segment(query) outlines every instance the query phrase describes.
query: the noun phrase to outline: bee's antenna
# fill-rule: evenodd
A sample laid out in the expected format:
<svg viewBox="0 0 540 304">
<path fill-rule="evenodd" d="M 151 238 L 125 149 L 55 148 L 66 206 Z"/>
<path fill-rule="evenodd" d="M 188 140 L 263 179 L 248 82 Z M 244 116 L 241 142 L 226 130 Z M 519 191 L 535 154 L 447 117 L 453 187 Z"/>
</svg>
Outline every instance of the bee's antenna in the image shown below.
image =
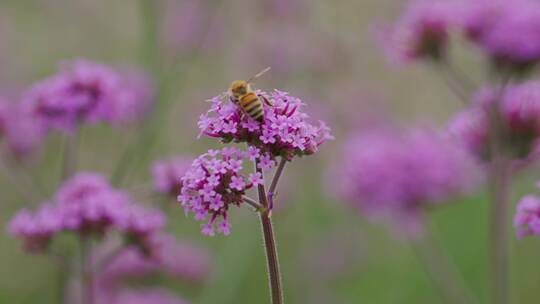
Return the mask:
<svg viewBox="0 0 540 304">
<path fill-rule="evenodd" d="M 272 68 L 268 67 L 266 68 L 257 74 L 253 76 L 247 80 L 247 83 L 251 83 L 252 82 L 267 72 Z"/>
</svg>

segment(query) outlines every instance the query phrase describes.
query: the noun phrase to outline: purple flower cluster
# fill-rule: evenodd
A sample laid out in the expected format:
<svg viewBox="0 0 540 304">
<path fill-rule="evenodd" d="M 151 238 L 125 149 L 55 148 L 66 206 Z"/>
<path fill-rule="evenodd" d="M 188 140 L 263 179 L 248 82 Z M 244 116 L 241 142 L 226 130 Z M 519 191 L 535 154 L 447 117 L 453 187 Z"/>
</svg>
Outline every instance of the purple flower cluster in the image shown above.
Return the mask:
<svg viewBox="0 0 540 304">
<path fill-rule="evenodd" d="M 33 212 L 26 210 L 20 211 L 12 220 L 9 226 L 10 233 L 16 237 L 23 239 L 25 243 L 25 248 L 34 251 L 44 250 L 49 242 L 56 234 L 66 231 L 71 231 L 83 235 L 93 234 L 102 235 L 112 229 L 122 232 L 127 239 L 146 250 L 148 240 L 152 234 L 162 228 L 165 223 L 165 217 L 157 210 L 143 208 L 132 203 L 126 193 L 111 187 L 103 176 L 92 173 L 80 173 L 63 184 L 51 202 L 44 204 L 37 210 Z"/>
<path fill-rule="evenodd" d="M 166 194 L 170 194 L 176 197 L 180 192 L 182 186 L 181 182 L 181 178 L 190 167 L 191 161 L 189 158 L 179 156 L 173 158 L 155 161 L 151 168 L 154 184 L 154 190 L 159 193 Z"/>
<path fill-rule="evenodd" d="M 150 255 L 144 255 L 138 250 L 132 247 L 128 247 L 121 252 L 107 265 L 100 275 L 100 281 L 104 288 L 116 288 L 120 285 L 124 284 L 129 279 L 145 277 L 157 273 L 164 273 L 176 278 L 187 280 L 194 283 L 201 282 L 208 276 L 211 264 L 208 252 L 202 248 L 193 245 L 186 242 L 179 242 L 173 236 L 165 234 L 155 234 L 152 239 L 152 249 Z"/>
<path fill-rule="evenodd" d="M 540 200 L 537 196 L 531 195 L 527 195 L 521 199 L 518 203 L 514 220 L 514 225 L 516 229 L 516 234 L 518 238 L 522 238 L 526 236 L 535 235 L 540 235 Z"/>
<path fill-rule="evenodd" d="M 43 129 L 38 126 L 31 116 L 26 113 L 18 103 L 13 103 L 0 99 L 0 138 L 3 137 L 5 144 L 5 149 L 10 155 L 19 160 L 25 159 L 35 151 L 42 142 L 45 133 Z"/>
<path fill-rule="evenodd" d="M 384 28 L 378 37 L 380 43 L 386 51 L 388 56 L 393 63 L 406 63 L 413 60 L 428 58 L 434 59 L 438 59 L 444 56 L 449 37 L 449 31 L 455 20 L 456 7 L 454 3 L 422 0 L 418 0 L 411 2 L 397 22 L 390 28 Z"/>
<path fill-rule="evenodd" d="M 230 101 L 229 95 L 223 94 L 211 99 L 212 106 L 208 112 L 200 116 L 199 125 L 202 135 L 219 138 L 226 142 L 245 142 L 249 145 L 257 147 L 262 151 L 267 151 L 273 156 L 282 156 L 289 160 L 296 156 L 308 155 L 317 152 L 319 146 L 328 140 L 333 138 L 330 134 L 330 129 L 320 120 L 318 127 L 307 122 L 308 115 L 301 111 L 303 104 L 299 98 L 292 96 L 285 92 L 276 90 L 269 94 L 258 90 L 259 96 L 267 98 L 274 106 L 264 105 L 264 121 L 260 123 L 245 115 L 240 107 Z"/>
<path fill-rule="evenodd" d="M 462 13 L 462 25 L 468 39 L 479 46 L 496 61 L 503 64 L 522 65 L 527 65 L 535 63 L 540 59 L 540 40 L 537 38 L 540 32 L 540 2 L 533 0 L 482 0 L 478 1 L 468 1 L 464 3 Z"/>
<path fill-rule="evenodd" d="M 445 54 L 452 28 L 463 32 L 468 40 L 477 45 L 498 65 L 514 67 L 528 67 L 540 60 L 540 40 L 536 38 L 540 30 L 540 2 L 533 0 L 490 0 L 468 1 L 438 1 L 412 0 L 394 26 L 389 29 L 385 29 L 379 37 L 382 45 L 393 62 L 402 63 L 418 59 L 439 59 Z"/>
<path fill-rule="evenodd" d="M 202 233 L 211 236 L 215 234 L 214 226 L 218 217 L 223 217 L 222 221 L 217 226 L 218 232 L 225 235 L 229 235 L 231 226 L 227 220 L 229 207 L 233 205 L 239 206 L 243 201 L 243 196 L 246 190 L 264 183 L 262 176 L 259 172 L 250 174 L 246 177 L 242 172 L 245 160 L 257 161 L 260 170 L 269 171 L 277 164 L 271 154 L 261 152 L 258 148 L 251 146 L 246 152 L 233 147 L 216 150 L 210 150 L 196 159 L 181 180 L 183 186 L 178 198 L 186 213 L 193 212 L 196 220 L 203 221 L 210 217 L 209 223 L 202 225 Z"/>
<path fill-rule="evenodd" d="M 186 242 L 179 242 L 171 235 L 160 233 L 153 235 L 151 251 L 149 255 L 144 254 L 135 247 L 126 247 L 119 252 L 108 250 L 98 251 L 93 258 L 96 264 L 103 266 L 98 273 L 96 280 L 97 285 L 96 291 L 99 299 L 98 303 L 117 303 L 121 304 L 132 303 L 139 295 L 143 304 L 148 300 L 156 301 L 151 303 L 176 303 L 181 300 L 175 296 L 168 296 L 168 291 L 164 289 L 144 289 L 143 293 L 129 287 L 129 283 L 137 281 L 143 281 L 156 275 L 164 275 L 181 280 L 186 280 L 192 284 L 200 284 L 207 278 L 211 267 L 211 260 L 207 251 L 202 248 Z"/>
<path fill-rule="evenodd" d="M 57 74 L 39 82 L 30 88 L 23 98 L 22 103 L 23 108 L 45 129 L 58 129 L 68 132 L 72 132 L 81 124 L 91 124 L 99 122 L 105 122 L 115 124 L 129 121 L 141 116 L 147 108 L 151 99 L 151 91 L 148 81 L 141 75 L 131 73 L 126 74 L 104 65 L 84 60 L 77 60 L 63 64 Z"/>
<path fill-rule="evenodd" d="M 414 231 L 421 227 L 420 217 L 422 209 L 445 202 L 453 195 L 464 193 L 472 187 L 477 176 L 475 163 L 466 151 L 447 136 L 438 132 L 423 130 L 414 130 L 404 134 L 388 130 L 374 130 L 374 131 L 362 133 L 349 139 L 344 148 L 343 156 L 332 177 L 331 184 L 334 190 L 351 204 L 372 217 L 388 219 L 401 225 L 406 225 Z"/>
<path fill-rule="evenodd" d="M 475 95 L 474 99 L 475 103 L 472 107 L 456 115 L 449 123 L 450 132 L 460 138 L 470 151 L 474 153 L 478 158 L 486 160 L 490 158 L 489 152 L 490 142 L 489 128 L 490 124 L 489 112 L 495 109 L 501 129 L 499 140 L 504 143 L 506 153 L 515 158 L 526 158 L 535 154 L 540 136 L 540 81 L 531 81 L 526 83 L 509 85 L 498 98 L 496 89 L 485 88 Z"/>
</svg>

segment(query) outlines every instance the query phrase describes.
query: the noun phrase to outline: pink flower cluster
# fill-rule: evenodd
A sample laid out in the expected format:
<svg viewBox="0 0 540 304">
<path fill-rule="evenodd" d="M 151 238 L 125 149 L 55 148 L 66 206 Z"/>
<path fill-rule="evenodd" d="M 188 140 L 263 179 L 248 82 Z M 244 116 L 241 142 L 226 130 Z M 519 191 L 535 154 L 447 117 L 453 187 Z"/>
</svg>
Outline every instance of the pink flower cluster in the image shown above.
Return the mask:
<svg viewBox="0 0 540 304">
<path fill-rule="evenodd" d="M 266 97 L 274 106 L 264 105 L 264 121 L 259 123 L 243 113 L 242 109 L 231 101 L 227 94 L 222 94 L 211 99 L 212 106 L 209 111 L 200 117 L 199 126 L 202 135 L 219 138 L 226 142 L 245 142 L 249 145 L 257 147 L 263 151 L 268 151 L 273 156 L 282 156 L 289 160 L 295 156 L 309 155 L 318 151 L 318 147 L 326 141 L 333 138 L 330 134 L 330 130 L 321 120 L 317 126 L 307 123 L 308 115 L 302 112 L 303 103 L 299 98 L 292 96 L 285 92 L 276 90 L 269 94 L 261 91 L 256 94 L 262 97 Z"/>
<path fill-rule="evenodd" d="M 264 183 L 261 173 L 251 173 L 246 177 L 242 172 L 245 160 L 257 161 L 259 168 L 266 171 L 275 167 L 276 163 L 271 154 L 261 152 L 258 148 L 252 146 L 245 152 L 233 147 L 227 147 L 220 150 L 210 150 L 197 158 L 181 180 L 183 185 L 181 192 L 178 198 L 186 213 L 193 212 L 196 220 L 203 221 L 210 217 L 209 223 L 202 225 L 202 233 L 211 236 L 215 235 L 214 226 L 218 217 L 223 217 L 222 221 L 217 226 L 218 232 L 225 235 L 229 235 L 231 227 L 227 219 L 229 207 L 233 205 L 239 206 L 243 201 L 243 196 L 246 190 Z"/>
<path fill-rule="evenodd" d="M 514 225 L 516 229 L 516 234 L 518 238 L 521 238 L 532 235 L 540 235 L 540 200 L 537 196 L 531 195 L 527 195 L 521 199 L 518 203 L 514 220 Z"/>
<path fill-rule="evenodd" d="M 173 236 L 165 234 L 155 234 L 152 239 L 152 249 L 150 255 L 143 255 L 140 251 L 135 248 L 131 247 L 126 248 L 111 260 L 100 274 L 99 282 L 101 282 L 102 288 L 108 289 L 112 288 L 116 290 L 119 285 L 125 284 L 127 280 L 135 278 L 142 278 L 157 273 L 164 273 L 178 279 L 183 279 L 195 283 L 203 281 L 209 275 L 211 264 L 210 257 L 207 251 L 202 248 L 193 245 L 186 242 L 179 242 Z"/>
<path fill-rule="evenodd" d="M 540 136 L 540 81 L 532 81 L 519 84 L 510 85 L 497 97 L 497 89 L 485 88 L 475 95 L 473 107 L 458 114 L 449 122 L 449 131 L 460 138 L 470 151 L 474 153 L 480 159 L 489 159 L 489 150 L 490 142 L 489 129 L 490 121 L 488 113 L 494 108 L 499 117 L 499 122 L 502 128 L 500 139 L 505 145 L 507 154 L 515 158 L 526 158 L 535 154 Z"/>
<path fill-rule="evenodd" d="M 153 234 L 164 226 L 165 218 L 159 211 L 138 206 L 131 202 L 126 193 L 111 187 L 103 176 L 92 173 L 80 173 L 63 184 L 51 202 L 44 204 L 34 212 L 27 210 L 20 211 L 11 221 L 9 225 L 9 230 L 12 235 L 24 240 L 25 248 L 31 251 L 40 251 L 45 249 L 51 239 L 56 235 L 65 231 L 71 231 L 83 235 L 93 234 L 102 235 L 113 229 L 121 232 L 129 241 L 146 249 L 148 240 Z"/>
<path fill-rule="evenodd" d="M 148 107 L 153 95 L 149 83 L 141 74 L 123 73 L 104 65 L 84 60 L 76 60 L 62 65 L 60 70 L 57 74 L 39 82 L 30 88 L 23 97 L 22 103 L 23 109 L 29 113 L 45 129 L 58 129 L 68 132 L 72 132 L 81 124 L 91 124 L 99 122 L 105 122 L 114 124 L 130 121 L 141 116 Z"/>
<path fill-rule="evenodd" d="M 478 45 L 495 60 L 504 64 L 509 63 L 515 65 L 526 65 L 536 63 L 540 58 L 540 40 L 536 38 L 540 32 L 540 2 L 533 0 L 482 0 L 478 1 L 466 1 L 462 12 L 463 28 L 469 40 Z"/>
<path fill-rule="evenodd" d="M 171 235 L 160 233 L 152 237 L 151 253 L 147 256 L 135 247 L 127 247 L 115 254 L 109 250 L 96 253 L 93 259 L 96 264 L 105 266 L 97 273 L 96 284 L 96 293 L 99 297 L 97 302 L 102 304 L 116 303 L 120 304 L 131 303 L 140 297 L 140 303 L 150 300 L 156 301 L 148 303 L 186 303 L 181 299 L 164 289 L 154 287 L 150 288 L 146 287 L 142 290 L 137 290 L 130 287 L 130 283 L 141 282 L 156 275 L 163 275 L 180 280 L 184 280 L 192 284 L 201 284 L 208 276 L 211 266 L 211 260 L 207 251 L 200 247 L 184 242 L 179 242 Z"/>
<path fill-rule="evenodd" d="M 30 155 L 42 143 L 45 132 L 22 108 L 19 103 L 12 103 L 0 98 L 0 138 L 4 138 L 5 147 L 4 147 L 9 154 L 19 160 L 24 159 Z"/>
<path fill-rule="evenodd" d="M 540 2 L 533 0 L 517 0 L 439 1 L 413 0 L 406 8 L 403 14 L 390 29 L 386 29 L 380 37 L 381 43 L 386 50 L 393 62 L 403 63 L 418 59 L 439 59 L 445 54 L 448 44 L 449 36 L 453 28 L 463 32 L 468 40 L 477 45 L 496 63 L 512 67 L 528 67 L 540 60 L 540 40 L 536 38 L 540 30 Z"/>
<path fill-rule="evenodd" d="M 380 43 L 384 48 L 388 56 L 393 63 L 406 63 L 413 60 L 426 58 L 437 59 L 441 58 L 445 54 L 448 41 L 450 28 L 455 22 L 455 5 L 448 2 L 420 0 L 421 1 L 412 1 L 398 20 L 392 27 L 384 28 L 378 37 Z"/>
<path fill-rule="evenodd" d="M 185 157 L 178 156 L 173 158 L 155 161 L 151 168 L 154 184 L 154 190 L 159 193 L 166 194 L 170 194 L 176 197 L 180 192 L 182 186 L 181 182 L 181 178 L 189 168 L 191 163 L 191 160 Z"/>
<path fill-rule="evenodd" d="M 376 219 L 383 219 L 398 223 L 415 231 L 421 227 L 419 219 L 423 209 L 445 202 L 454 195 L 464 193 L 474 185 L 478 176 L 475 163 L 466 151 L 447 136 L 436 131 L 414 130 L 404 134 L 389 130 L 375 130 L 354 136 L 348 140 L 344 148 L 343 156 L 331 176 L 331 188 L 352 205 Z"/>
</svg>

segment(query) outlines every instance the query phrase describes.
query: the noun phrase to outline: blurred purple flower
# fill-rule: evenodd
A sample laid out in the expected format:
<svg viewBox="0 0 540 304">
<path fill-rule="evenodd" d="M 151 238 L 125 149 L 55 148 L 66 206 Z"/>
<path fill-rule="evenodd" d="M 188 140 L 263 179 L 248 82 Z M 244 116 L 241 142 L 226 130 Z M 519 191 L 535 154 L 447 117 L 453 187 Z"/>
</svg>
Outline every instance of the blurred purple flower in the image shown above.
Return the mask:
<svg viewBox="0 0 540 304">
<path fill-rule="evenodd" d="M 276 90 L 269 94 L 259 91 L 258 95 L 269 99 L 273 106 L 264 105 L 264 121 L 259 124 L 243 113 L 240 107 L 231 102 L 227 94 L 222 94 L 211 99 L 212 104 L 211 109 L 200 117 L 199 126 L 202 135 L 221 138 L 225 142 L 245 142 L 264 151 L 269 151 L 274 156 L 283 156 L 290 160 L 295 156 L 309 155 L 318 151 L 318 147 L 328 140 L 333 139 L 328 128 L 324 122 L 320 121 L 318 127 L 307 122 L 308 115 L 302 112 L 303 103 L 299 98 L 292 96 L 285 92 Z"/>
<path fill-rule="evenodd" d="M 540 235 L 540 200 L 537 196 L 531 195 L 527 195 L 519 201 L 516 209 L 516 213 L 514 219 L 514 225 L 516 229 L 516 234 L 518 238 L 521 238 L 532 235 Z"/>
<path fill-rule="evenodd" d="M 204 249 L 186 242 L 179 242 L 173 236 L 165 234 L 155 234 L 152 238 L 152 249 L 150 255 L 144 255 L 138 250 L 130 246 L 122 251 L 110 261 L 100 275 L 99 281 L 102 282 L 103 288 L 111 288 L 115 289 L 124 284 L 130 279 L 146 277 L 156 273 L 164 273 L 178 279 L 186 280 L 195 283 L 200 283 L 208 276 L 211 266 L 211 260 L 208 252 Z"/>
<path fill-rule="evenodd" d="M 174 195 L 175 198 L 180 192 L 181 186 L 181 178 L 190 166 L 191 162 L 190 158 L 178 156 L 173 158 L 155 161 L 151 168 L 154 184 L 154 190 L 160 193 Z"/>
<path fill-rule="evenodd" d="M 443 203 L 454 195 L 464 193 L 474 187 L 477 175 L 475 163 L 464 150 L 447 136 L 432 130 L 413 130 L 404 134 L 389 130 L 378 130 L 359 134 L 349 139 L 345 145 L 343 156 L 335 168 L 331 181 L 332 188 L 350 204 L 374 218 L 388 220 L 397 224 L 400 230 L 416 233 L 422 228 L 421 212 L 426 208 Z"/>
<path fill-rule="evenodd" d="M 149 83 L 142 76 L 134 74 L 124 74 L 107 66 L 84 60 L 77 60 L 62 64 L 60 71 L 57 74 L 37 83 L 28 90 L 23 98 L 23 107 L 45 128 L 59 129 L 68 132 L 73 132 L 79 124 L 93 124 L 99 122 L 106 122 L 114 124 L 125 122 L 138 118 L 147 108 L 152 95 Z"/>
<path fill-rule="evenodd" d="M 210 222 L 201 226 L 202 234 L 214 236 L 214 226 L 218 217 L 224 218 L 218 225 L 218 232 L 225 235 L 230 234 L 230 225 L 227 218 L 230 205 L 238 206 L 243 203 L 243 196 L 246 190 L 254 187 L 256 183 L 260 183 L 260 176 L 245 177 L 240 171 L 245 160 L 254 156 L 254 150 L 246 152 L 233 147 L 220 150 L 210 150 L 196 159 L 182 178 L 182 186 L 181 193 L 178 197 L 186 213 L 193 212 L 196 220 L 203 221 L 210 215 Z M 275 162 L 270 154 L 258 154 L 257 159 L 266 159 L 267 170 L 275 166 Z"/>
<path fill-rule="evenodd" d="M 12 103 L 0 99 L 0 139 L 3 135 L 5 143 L 5 147 L 10 156 L 18 160 L 26 160 L 40 146 L 44 138 L 45 132 L 32 118 L 32 117 L 22 110 L 20 104 Z"/>
<path fill-rule="evenodd" d="M 523 67 L 536 63 L 540 58 L 540 39 L 536 39 L 540 32 L 540 2 L 533 0 L 482 0 L 478 1 L 464 1 L 460 17 L 461 15 L 464 30 L 469 40 L 478 45 L 499 64 Z"/>
<path fill-rule="evenodd" d="M 144 208 L 134 204 L 125 192 L 113 188 L 103 176 L 93 173 L 80 173 L 63 183 L 51 202 L 41 207 L 35 212 L 24 210 L 20 211 L 12 220 L 10 226 L 10 233 L 16 237 L 21 238 L 27 243 L 41 243 L 45 245 L 55 234 L 65 231 L 69 231 L 84 235 L 88 234 L 103 235 L 112 229 L 121 232 L 132 244 L 136 244 L 143 251 L 147 253 L 151 236 L 162 228 L 165 223 L 165 217 L 157 210 Z"/>
<path fill-rule="evenodd" d="M 415 0 L 410 2 L 403 13 L 393 26 L 382 28 L 377 34 L 379 42 L 386 52 L 391 62 L 399 64 L 406 63 L 414 60 L 430 58 L 431 59 L 439 59 L 445 55 L 449 37 L 450 28 L 454 25 L 456 16 L 456 6 L 454 2 L 444 1 Z"/>
<path fill-rule="evenodd" d="M 490 121 L 488 113 L 495 107 L 496 112 L 502 125 L 502 131 L 499 136 L 505 147 L 505 152 L 514 158 L 520 159 L 536 156 L 540 134 L 540 81 L 531 81 L 520 84 L 508 85 L 499 99 L 495 89 L 485 88 L 479 91 L 473 98 L 475 102 L 472 107 L 456 115 L 449 123 L 449 131 L 462 140 L 466 147 L 480 159 L 489 160 L 490 139 L 489 135 Z"/>
<path fill-rule="evenodd" d="M 52 204 L 48 203 L 44 203 L 34 212 L 25 209 L 21 210 L 10 222 L 8 228 L 8 232 L 13 236 L 23 239 L 24 243 L 24 249 L 29 252 L 42 252 L 47 246 L 52 237 L 63 230 L 62 218 L 56 207 Z"/>
<path fill-rule="evenodd" d="M 124 211 L 130 203 L 129 199 L 125 193 L 112 188 L 104 177 L 98 174 L 84 172 L 76 175 L 64 183 L 56 194 L 55 199 L 61 213 L 63 222 L 65 228 L 71 230 L 81 233 L 95 233 L 102 234 L 109 228 L 117 224 L 125 216 Z"/>
</svg>

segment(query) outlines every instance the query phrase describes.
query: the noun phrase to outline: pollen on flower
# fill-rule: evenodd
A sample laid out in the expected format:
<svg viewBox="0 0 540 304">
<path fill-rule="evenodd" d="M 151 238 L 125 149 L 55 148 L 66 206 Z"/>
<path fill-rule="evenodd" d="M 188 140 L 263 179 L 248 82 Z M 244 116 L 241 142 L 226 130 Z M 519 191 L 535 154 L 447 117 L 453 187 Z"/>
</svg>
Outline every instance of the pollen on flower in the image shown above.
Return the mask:
<svg viewBox="0 0 540 304">
<path fill-rule="evenodd" d="M 191 167 L 181 179 L 182 188 L 178 199 L 187 214 L 193 213 L 196 221 L 209 221 L 201 225 L 202 235 L 215 236 L 217 224 L 217 233 L 226 235 L 230 233 L 231 226 L 228 221 L 228 214 L 230 206 L 240 206 L 243 202 L 243 196 L 247 190 L 263 183 L 261 173 L 253 173 L 246 177 L 242 172 L 243 162 L 253 157 L 265 165 L 265 169 L 271 169 L 276 165 L 273 155 L 266 153 L 261 153 L 255 148 L 251 148 L 245 151 L 232 147 L 227 147 L 220 150 L 211 150 L 195 159 Z M 218 225 L 218 218 L 222 218 Z"/>
<path fill-rule="evenodd" d="M 246 142 L 250 147 L 249 154 L 251 159 L 256 158 L 259 152 L 269 152 L 273 157 L 282 156 L 289 160 L 296 156 L 308 155 L 317 152 L 320 145 L 333 138 L 330 133 L 330 129 L 322 121 L 317 125 L 310 124 L 307 120 L 308 115 L 302 112 L 303 103 L 299 98 L 292 96 L 285 92 L 276 90 L 270 93 L 260 91 L 256 93 L 261 97 L 266 97 L 274 106 L 263 105 L 265 113 L 263 122 L 259 123 L 243 113 L 241 109 L 230 101 L 227 93 L 214 97 L 210 100 L 211 106 L 207 113 L 201 115 L 199 122 L 200 136 L 207 136 L 221 139 L 225 142 Z"/>
</svg>

